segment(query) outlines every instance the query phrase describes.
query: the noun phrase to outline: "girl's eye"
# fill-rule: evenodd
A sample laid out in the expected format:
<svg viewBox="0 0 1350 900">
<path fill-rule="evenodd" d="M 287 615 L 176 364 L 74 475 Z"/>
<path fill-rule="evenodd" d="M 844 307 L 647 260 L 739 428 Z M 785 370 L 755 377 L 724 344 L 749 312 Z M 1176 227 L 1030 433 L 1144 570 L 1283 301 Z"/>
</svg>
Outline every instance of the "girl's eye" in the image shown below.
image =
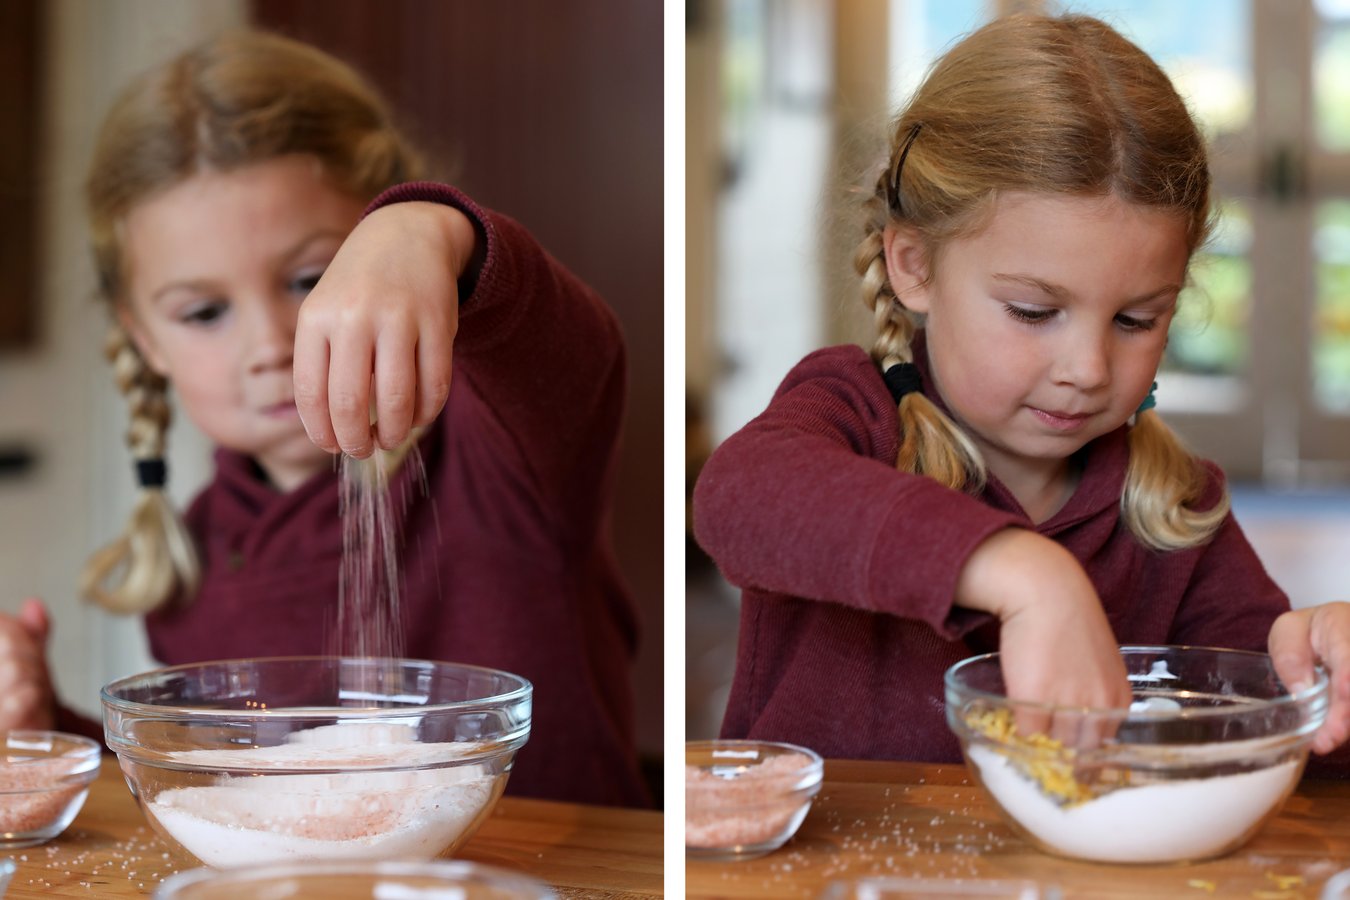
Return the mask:
<svg viewBox="0 0 1350 900">
<path fill-rule="evenodd" d="M 180 316 L 180 321 L 186 324 L 199 326 L 212 325 L 225 315 L 229 305 L 223 301 L 208 301 L 193 305 L 184 311 Z"/>
<path fill-rule="evenodd" d="M 1150 331 L 1156 327 L 1158 320 L 1155 318 L 1150 319 L 1138 318 L 1122 314 L 1115 316 L 1116 323 L 1126 331 L 1141 332 Z"/>
<path fill-rule="evenodd" d="M 1011 304 L 1004 304 L 1007 314 L 1017 321 L 1034 325 L 1047 323 L 1055 314 L 1055 309 L 1027 308 Z"/>
<path fill-rule="evenodd" d="M 293 293 L 307 294 L 316 287 L 323 273 L 322 271 L 317 271 L 300 275 L 296 277 L 290 282 L 289 288 Z"/>
</svg>

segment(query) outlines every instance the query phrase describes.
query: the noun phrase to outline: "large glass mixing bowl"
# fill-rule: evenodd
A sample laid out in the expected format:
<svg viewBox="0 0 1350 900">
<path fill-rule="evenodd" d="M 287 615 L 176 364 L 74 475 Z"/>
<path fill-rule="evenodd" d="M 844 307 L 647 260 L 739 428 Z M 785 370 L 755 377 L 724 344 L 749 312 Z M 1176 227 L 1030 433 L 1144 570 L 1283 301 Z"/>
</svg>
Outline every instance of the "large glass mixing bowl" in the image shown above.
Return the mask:
<svg viewBox="0 0 1350 900">
<path fill-rule="evenodd" d="M 486 818 L 504 789 L 514 758 L 530 731 L 532 688 L 527 680 L 507 672 L 442 662 L 372 658 L 294 657 L 221 661 L 161 669 L 112 682 L 102 690 L 106 741 L 117 755 L 130 788 L 153 828 L 174 846 L 207 865 L 224 868 L 303 860 L 427 859 L 454 852 Z"/>
<path fill-rule="evenodd" d="M 1017 832 L 1047 853 L 1102 862 L 1141 863 L 1192 861 L 1220 856 L 1244 844 L 1281 805 L 1299 780 L 1313 736 L 1328 714 L 1329 693 L 1327 675 L 1319 670 L 1313 683 L 1292 694 L 1280 680 L 1268 654 L 1186 646 L 1133 646 L 1120 648 L 1136 699 L 1129 710 L 1060 707 L 1008 699 L 997 653 L 978 656 L 952 666 L 945 675 L 947 722 L 959 739 L 970 770 Z"/>
</svg>

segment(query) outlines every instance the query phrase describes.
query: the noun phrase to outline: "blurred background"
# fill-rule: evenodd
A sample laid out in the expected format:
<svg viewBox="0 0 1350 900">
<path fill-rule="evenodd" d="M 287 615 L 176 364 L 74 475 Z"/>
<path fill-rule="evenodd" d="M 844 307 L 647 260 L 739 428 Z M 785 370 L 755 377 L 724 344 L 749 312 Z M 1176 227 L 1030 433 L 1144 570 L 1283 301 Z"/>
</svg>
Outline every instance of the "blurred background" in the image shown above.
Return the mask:
<svg viewBox="0 0 1350 900">
<path fill-rule="evenodd" d="M 27 594 L 43 596 L 55 617 L 50 654 L 60 692 L 74 707 L 98 715 L 98 688 L 113 678 L 150 667 L 139 620 L 108 617 L 77 599 L 77 574 L 88 553 L 120 531 L 133 499 L 133 471 L 125 446 L 126 410 L 100 352 L 107 314 L 96 302 L 81 208 L 81 187 L 96 127 L 118 90 L 138 72 L 225 28 L 253 22 L 311 42 L 359 67 L 380 87 L 415 141 L 474 199 L 521 220 L 553 254 L 596 288 L 619 314 L 629 346 L 630 387 L 614 527 L 619 560 L 640 610 L 644 633 L 637 673 L 639 746 L 651 764 L 658 767 L 662 738 L 662 593 L 661 498 L 662 424 L 662 12 L 660 4 L 605 0 L 567 2 L 439 3 L 389 0 L 6 0 L 0 4 L 0 115 L 4 116 L 0 154 L 0 262 L 6 274 L 0 293 L 0 565 L 0 610 L 13 612 Z M 183 504 L 210 475 L 209 447 L 181 417 L 170 436 L 171 493 Z"/>
<path fill-rule="evenodd" d="M 1104 18 L 1149 52 L 1170 74 L 1208 135 L 1223 220 L 1210 247 L 1196 261 L 1159 380 L 1158 408 L 1200 453 L 1221 463 L 1234 485 L 1234 509 L 1267 567 L 1298 606 L 1350 597 L 1350 0 L 837 0 L 695 0 L 687 6 L 687 483 L 691 490 L 702 462 L 715 446 L 765 407 L 782 376 L 811 349 L 845 342 L 870 346 L 872 332 L 848 259 L 862 232 L 855 186 L 872 183 L 885 151 L 885 126 L 937 56 L 959 36 L 994 17 L 1019 11 L 1080 12 Z M 734 664 L 739 597 L 689 539 L 687 558 L 687 739 L 717 735 Z"/>
</svg>

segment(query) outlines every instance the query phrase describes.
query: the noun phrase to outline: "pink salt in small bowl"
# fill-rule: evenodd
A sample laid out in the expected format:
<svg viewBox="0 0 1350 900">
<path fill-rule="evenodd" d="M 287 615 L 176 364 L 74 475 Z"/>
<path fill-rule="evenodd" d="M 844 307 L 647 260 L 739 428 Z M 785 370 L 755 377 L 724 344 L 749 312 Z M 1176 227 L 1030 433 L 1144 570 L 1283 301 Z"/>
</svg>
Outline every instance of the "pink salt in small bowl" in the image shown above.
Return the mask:
<svg viewBox="0 0 1350 900">
<path fill-rule="evenodd" d="M 0 849 L 10 850 L 41 844 L 59 835 L 73 820 L 85 802 L 90 784 L 98 775 L 102 749 L 96 742 L 84 737 L 60 732 L 31 730 L 0 732 L 5 754 L 0 759 Z"/>
<path fill-rule="evenodd" d="M 686 857 L 724 861 L 756 858 L 777 850 L 795 834 L 820 789 L 823 773 L 823 759 L 810 749 L 786 743 L 730 740 L 686 743 Z"/>
</svg>

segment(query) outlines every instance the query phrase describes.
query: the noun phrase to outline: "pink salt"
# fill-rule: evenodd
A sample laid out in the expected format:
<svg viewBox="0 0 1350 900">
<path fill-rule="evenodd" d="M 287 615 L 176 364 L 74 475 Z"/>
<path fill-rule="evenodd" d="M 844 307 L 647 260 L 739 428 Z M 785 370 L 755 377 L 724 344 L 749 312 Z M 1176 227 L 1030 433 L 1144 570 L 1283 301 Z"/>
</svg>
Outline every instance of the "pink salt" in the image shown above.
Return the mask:
<svg viewBox="0 0 1350 900">
<path fill-rule="evenodd" d="M 737 770 L 732 764 L 725 767 L 730 776 L 717 773 L 717 768 L 686 766 L 686 847 L 715 848 L 764 844 L 781 836 L 804 804 L 803 798 L 793 795 L 792 790 L 811 761 L 802 753 L 789 753 L 768 758 L 764 762 Z"/>
<path fill-rule="evenodd" d="M 59 818 L 78 795 L 86 789 L 87 780 L 71 784 L 67 776 L 86 762 L 80 759 L 11 757 L 0 762 L 0 834 L 20 835 L 42 830 Z"/>
</svg>

